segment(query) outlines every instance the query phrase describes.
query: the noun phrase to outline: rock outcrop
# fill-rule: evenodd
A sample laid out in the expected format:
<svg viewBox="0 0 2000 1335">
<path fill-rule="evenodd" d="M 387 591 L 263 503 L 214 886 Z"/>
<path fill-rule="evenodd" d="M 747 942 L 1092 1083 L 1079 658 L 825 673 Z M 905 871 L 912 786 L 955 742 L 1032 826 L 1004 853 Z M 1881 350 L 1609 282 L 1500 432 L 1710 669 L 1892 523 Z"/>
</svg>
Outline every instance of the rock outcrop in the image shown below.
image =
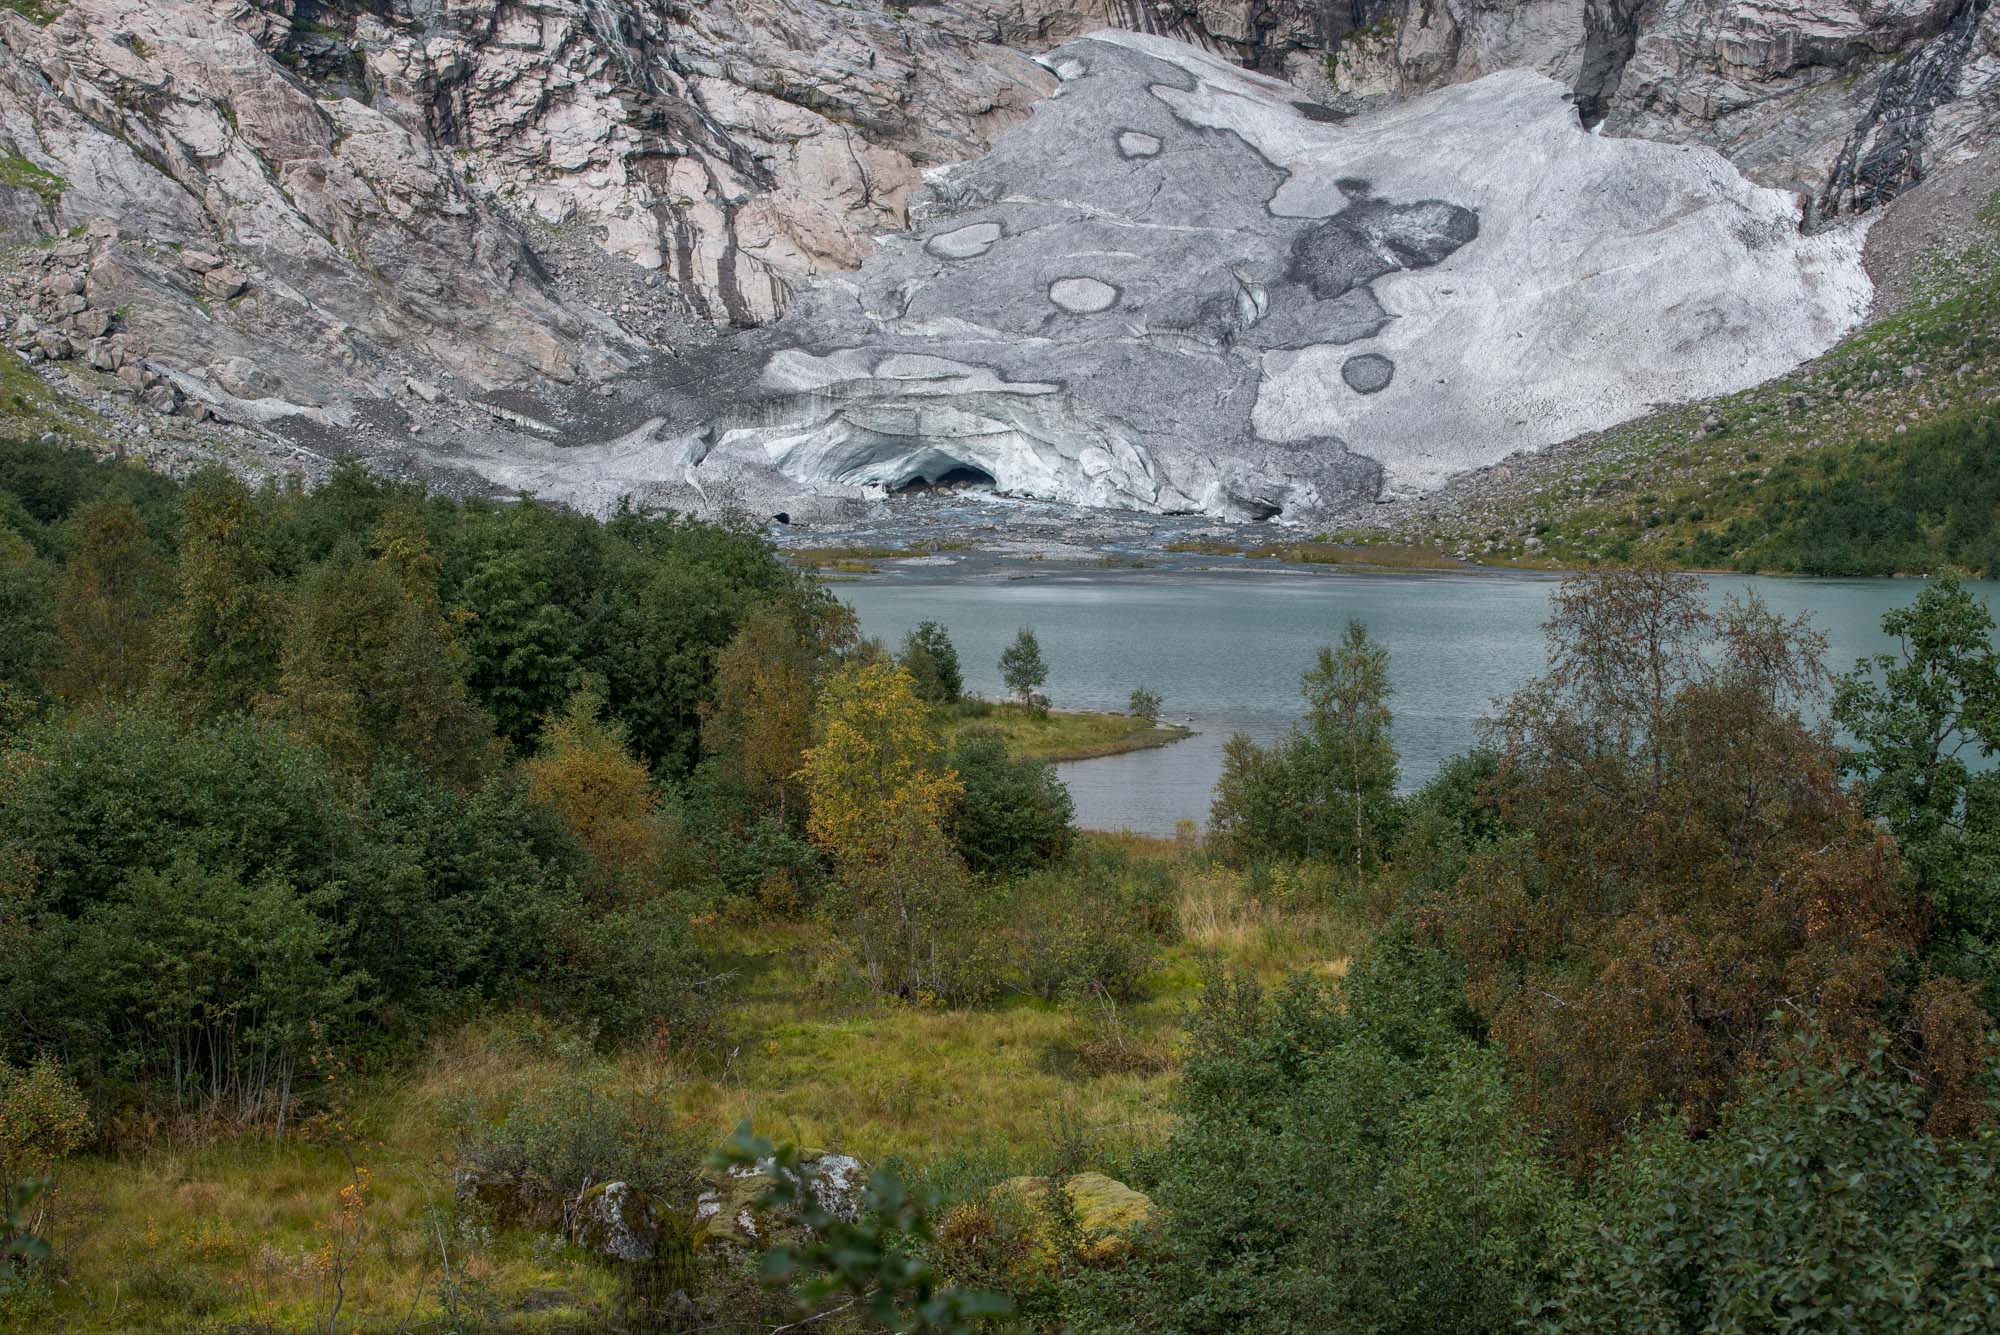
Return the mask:
<svg viewBox="0 0 2000 1335">
<path fill-rule="evenodd" d="M 685 1230 L 685 1226 L 663 1202 L 628 1183 L 615 1181 L 586 1188 L 567 1208 L 570 1240 L 594 1254 L 612 1260 L 633 1263 L 654 1261 L 664 1247 Z"/>
<path fill-rule="evenodd" d="M 769 1247 L 775 1234 L 798 1231 L 798 1219 L 784 1213 L 760 1211 L 759 1203 L 774 1184 L 775 1163 L 767 1159 L 755 1167 L 737 1167 L 711 1172 L 697 1198 L 693 1214 L 693 1239 L 696 1246 L 732 1245 L 750 1248 Z M 798 1164 L 817 1205 L 835 1218 L 853 1222 L 861 1213 L 865 1167 L 854 1156 L 817 1150 L 802 1151 Z"/>
<path fill-rule="evenodd" d="M 1280 74 L 1344 113 L 1363 110 L 1504 70 L 1533 69 L 1572 90 L 1583 122 L 1608 134 L 1712 145 L 1758 183 L 1796 190 L 1814 200 L 1811 221 L 1877 208 L 1913 182 L 1984 150 L 2000 122 L 2000 13 L 1986 0 L 1523 0 L 1245 0 L 1241 4 L 1183 6 L 1193 24 L 1251 67 Z"/>
<path fill-rule="evenodd" d="M 1089 1170 L 1065 1178 L 1060 1184 L 1074 1228 L 1075 1260 L 1091 1266 L 1115 1263 L 1133 1255 L 1147 1231 L 1158 1226 L 1161 1213 L 1149 1196 L 1101 1173 Z M 1003 1181 L 992 1190 L 991 1202 L 1025 1220 L 1026 1260 L 1032 1268 L 1046 1270 L 1058 1264 L 1057 1241 L 1051 1216 L 1050 1179 L 1025 1175 Z"/>
</svg>

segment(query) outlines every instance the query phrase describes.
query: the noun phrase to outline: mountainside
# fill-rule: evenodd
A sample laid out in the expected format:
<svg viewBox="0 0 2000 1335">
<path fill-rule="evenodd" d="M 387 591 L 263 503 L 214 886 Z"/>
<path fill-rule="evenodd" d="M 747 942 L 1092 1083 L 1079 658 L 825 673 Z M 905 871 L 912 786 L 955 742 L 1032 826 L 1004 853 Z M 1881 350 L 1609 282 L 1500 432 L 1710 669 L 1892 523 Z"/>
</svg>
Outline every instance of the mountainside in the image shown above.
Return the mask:
<svg viewBox="0 0 2000 1335">
<path fill-rule="evenodd" d="M 1985 0 L 1834 3 L 1417 0 L 1181 5 L 964 0 L 935 4 L 432 0 L 0 0 L 0 218 L 11 344 L 75 410 L 28 383 L 0 406 L 0 424 L 133 447 L 168 465 L 208 454 L 315 475 L 339 452 L 477 487 L 531 484 L 602 502 L 610 489 L 686 488 L 695 452 L 726 491 L 755 498 L 833 480 L 893 482 L 962 466 L 1038 495 L 1222 515 L 1309 517 L 1378 487 L 1428 488 L 1450 472 L 1617 420 L 1653 401 L 1735 390 L 1822 350 L 1856 315 L 1847 219 L 1876 212 L 1914 181 L 1982 152 L 2000 115 L 2000 23 Z M 1428 438 L 1393 407 L 1425 353 L 1444 359 L 1557 317 L 1497 300 L 1485 322 L 1346 306 L 1314 331 L 1196 310 L 1231 258 L 1158 247 L 1140 266 L 1176 272 L 1117 361 L 1101 331 L 1122 320 L 1088 284 L 1024 304 L 1005 245 L 989 260 L 924 252 L 964 271 L 925 300 L 1004 335 L 1008 354 L 953 359 L 1034 386 L 1086 376 L 1098 394 L 1050 427 L 1047 395 L 976 390 L 1008 433 L 1059 444 L 1004 478 L 998 453 L 890 469 L 849 406 L 829 410 L 824 387 L 881 381 L 850 366 L 799 367 L 866 340 L 884 357 L 934 354 L 935 327 L 885 331 L 853 294 L 906 289 L 923 262 L 883 238 L 974 209 L 977 189 L 1080 172 L 1079 189 L 1020 208 L 1107 207 L 1151 226 L 1204 210 L 1266 269 L 1319 220 L 1387 263 L 1353 291 L 1441 295 L 1448 275 L 1533 257 L 1541 287 L 1609 272 L 1586 252 L 1593 226 L 1635 250 L 1680 207 L 1649 172 L 1666 157 L 1634 139 L 1715 148 L 1753 184 L 1791 192 L 1782 210 L 1700 154 L 1670 186 L 1746 218 L 1718 267 L 1663 248 L 1660 270 L 1729 295 L 1707 353 L 1658 359 L 1647 346 L 1590 346 L 1598 384 L 1572 388 L 1576 364 L 1495 357 Z M 1152 32 L 1206 52 L 1193 79 L 1250 114 L 1157 109 L 1209 158 L 1114 150 L 1085 161 L 1062 140 L 1094 124 L 1047 51 L 1105 25 Z M 1528 98 L 1548 90 L 1533 141 L 1565 144 L 1564 248 L 1546 228 L 1514 256 L 1499 251 L 1488 195 L 1535 169 L 1498 130 L 1479 138 L 1478 100 Z M 1431 200 L 1481 214 L 1482 240 L 1418 275 L 1372 222 Z M 1457 114 L 1395 146 L 1382 110 L 1460 84 Z M 1410 171 L 1354 170 L 1374 194 L 1341 195 L 1334 161 L 1368 133 Z M 1087 208 L 1038 238 L 1035 264 L 1093 244 Z M 1023 319 L 1052 300 L 1078 338 L 1028 347 Z M 1627 292 L 1635 337 L 1682 295 L 1670 287 Z M 1220 340 L 1259 368 L 1183 370 L 1184 354 Z M 1229 83 L 1225 60 L 1290 81 Z M 1172 430 L 1123 429 L 1135 412 L 1173 417 Z M 1314 353 L 1361 335 L 1382 347 Z M 771 379 L 777 352 L 802 380 Z M 568 445 L 624 442 L 571 458 Z"/>
</svg>

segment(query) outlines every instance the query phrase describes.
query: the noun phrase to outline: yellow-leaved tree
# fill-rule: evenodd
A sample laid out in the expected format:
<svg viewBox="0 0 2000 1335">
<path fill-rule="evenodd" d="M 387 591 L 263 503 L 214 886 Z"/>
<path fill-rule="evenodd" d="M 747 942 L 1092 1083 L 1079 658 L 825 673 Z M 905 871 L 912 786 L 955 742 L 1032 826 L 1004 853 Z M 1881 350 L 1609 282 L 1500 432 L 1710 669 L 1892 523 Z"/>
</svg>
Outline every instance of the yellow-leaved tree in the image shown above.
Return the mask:
<svg viewBox="0 0 2000 1335">
<path fill-rule="evenodd" d="M 964 791 L 956 776 L 942 765 L 943 747 L 928 706 L 917 696 L 911 674 L 891 661 L 853 663 L 832 674 L 823 685 L 814 713 L 814 745 L 805 752 L 800 772 L 811 804 L 807 832 L 841 867 L 881 860 L 883 832 L 905 815 L 921 815 L 939 823 Z"/>
<path fill-rule="evenodd" d="M 542 731 L 540 750 L 522 765 L 532 797 L 550 807 L 587 852 L 600 875 L 599 894 L 613 900 L 628 900 L 646 895 L 656 881 L 663 849 L 656 802 L 645 765 L 633 755 L 620 728 L 598 717 L 602 702 L 588 693 L 579 693 Z"/>
<path fill-rule="evenodd" d="M 814 686 L 827 658 L 800 629 L 796 618 L 785 607 L 767 605 L 751 610 L 739 631 L 718 656 L 714 676 L 715 701 L 704 711 L 703 747 L 721 761 L 725 772 L 759 805 L 772 809 L 782 824 L 799 805 L 800 763 L 812 739 Z"/>
<path fill-rule="evenodd" d="M 799 772 L 809 803 L 808 834 L 832 856 L 849 899 L 863 969 L 877 986 L 902 995 L 939 1000 L 968 1000 L 987 989 L 984 977 L 964 948 L 979 935 L 965 930 L 974 907 L 971 882 L 944 829 L 944 820 L 965 792 L 958 776 L 944 765 L 942 745 L 929 706 L 919 698 L 909 672 L 890 661 L 849 663 L 825 680 L 814 712 L 814 740 Z"/>
</svg>

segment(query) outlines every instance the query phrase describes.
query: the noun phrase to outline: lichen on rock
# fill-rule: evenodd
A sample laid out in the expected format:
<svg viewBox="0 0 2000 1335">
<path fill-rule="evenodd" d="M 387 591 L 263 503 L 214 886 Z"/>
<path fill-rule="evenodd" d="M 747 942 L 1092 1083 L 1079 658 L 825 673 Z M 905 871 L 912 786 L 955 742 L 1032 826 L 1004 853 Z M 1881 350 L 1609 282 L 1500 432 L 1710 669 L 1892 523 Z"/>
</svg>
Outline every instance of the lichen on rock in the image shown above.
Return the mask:
<svg viewBox="0 0 2000 1335">
<path fill-rule="evenodd" d="M 1057 1189 L 1063 1192 L 1075 1224 L 1076 1259 L 1086 1264 L 1107 1264 L 1132 1255 L 1159 1220 L 1159 1210 L 1147 1195 L 1101 1173 L 1089 1170 L 1066 1177 Z M 1008 1179 L 993 1190 L 992 1198 L 1027 1221 L 1028 1255 L 1044 1269 L 1056 1263 L 1057 1230 L 1053 1221 L 1050 1180 L 1046 1177 L 1025 1176 Z"/>
</svg>

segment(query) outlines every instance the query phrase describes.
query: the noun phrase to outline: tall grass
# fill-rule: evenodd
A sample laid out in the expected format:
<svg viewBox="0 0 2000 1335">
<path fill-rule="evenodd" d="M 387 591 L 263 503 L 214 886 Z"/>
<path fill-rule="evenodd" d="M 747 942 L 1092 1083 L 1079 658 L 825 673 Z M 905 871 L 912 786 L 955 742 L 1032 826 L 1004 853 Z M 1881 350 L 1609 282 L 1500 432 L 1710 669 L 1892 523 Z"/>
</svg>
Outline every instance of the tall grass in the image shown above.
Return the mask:
<svg viewBox="0 0 2000 1335">
<path fill-rule="evenodd" d="M 537 1224 L 502 1224 L 452 1200 L 467 1126 L 499 1126 L 518 1105 L 583 1083 L 614 1107 L 649 1107 L 663 1134 L 714 1144 L 745 1116 L 772 1139 L 849 1152 L 962 1200 L 1004 1178 L 1076 1163 L 1142 1181 L 1147 1151 L 1170 1131 L 1181 1016 L 1210 954 L 1268 975 L 1299 967 L 1339 975 L 1367 932 L 1337 878 L 1302 868 L 1233 869 L 1209 863 L 1194 841 L 1091 836 L 1086 851 L 1100 880 L 1159 883 L 1160 961 L 1129 1002 L 1076 989 L 974 1009 L 916 1005 L 850 985 L 827 929 L 806 922 L 710 927 L 734 975 L 720 1050 L 697 1058 L 639 1043 L 605 1051 L 585 1035 L 522 1012 L 494 1012 L 441 1034 L 414 1064 L 352 1082 L 314 1123 L 281 1139 L 260 1132 L 198 1145 L 151 1145 L 74 1159 L 65 1172 L 50 1233 L 64 1265 L 63 1284 L 42 1290 L 36 1307 L 0 1308 L 0 1329 L 100 1331 L 322 1330 L 335 1258 L 341 1265 L 343 1330 L 599 1329 L 620 1300 L 620 1275 Z"/>
</svg>

